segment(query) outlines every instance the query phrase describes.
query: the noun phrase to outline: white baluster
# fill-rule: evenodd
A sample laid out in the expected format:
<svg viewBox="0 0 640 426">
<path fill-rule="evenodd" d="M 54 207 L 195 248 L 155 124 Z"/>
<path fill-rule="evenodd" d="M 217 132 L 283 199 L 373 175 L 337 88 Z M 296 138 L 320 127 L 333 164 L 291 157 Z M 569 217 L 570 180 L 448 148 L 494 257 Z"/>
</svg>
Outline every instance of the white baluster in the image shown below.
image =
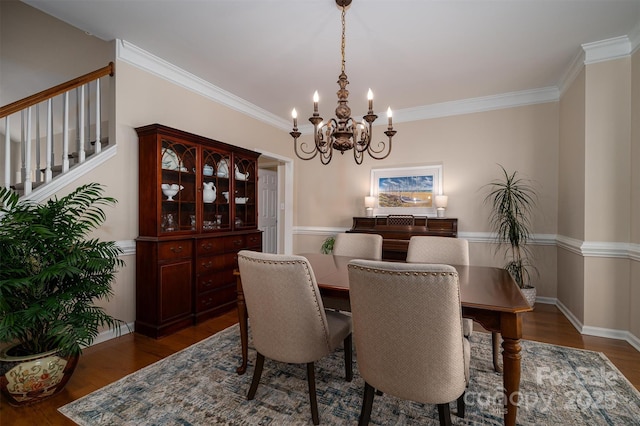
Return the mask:
<svg viewBox="0 0 640 426">
<path fill-rule="evenodd" d="M 26 110 L 27 111 L 26 130 L 26 137 L 24 141 L 24 155 L 23 162 L 24 166 L 23 169 L 23 173 L 24 195 L 29 195 L 32 191 L 31 165 L 31 161 L 32 125 L 32 108 L 28 107 Z"/>
<path fill-rule="evenodd" d="M 9 116 L 5 116 L 5 145 L 4 150 L 5 152 L 4 185 L 5 188 L 9 188 L 11 180 L 11 173 L 10 168 L 11 164 L 10 159 L 10 123 Z"/>
<path fill-rule="evenodd" d="M 101 98 L 100 93 L 101 89 L 100 84 L 100 77 L 96 81 L 96 108 L 95 141 L 96 139 L 94 150 L 96 154 L 101 152 Z"/>
<path fill-rule="evenodd" d="M 35 182 L 39 183 L 42 181 L 41 174 L 40 169 L 41 171 L 40 144 L 41 138 L 40 125 L 40 121 L 39 104 L 36 104 L 36 130 L 35 147 L 36 151 L 35 166 Z"/>
<path fill-rule="evenodd" d="M 77 124 L 78 136 L 78 142 L 77 146 L 78 152 L 78 159 L 79 163 L 83 163 L 85 160 L 85 84 L 77 88 L 79 95 L 79 100 L 77 104 L 78 118 Z"/>
<path fill-rule="evenodd" d="M 47 100 L 47 111 L 46 150 L 45 161 L 46 163 L 44 175 L 44 182 L 50 182 L 52 178 L 52 172 L 53 146 L 52 111 L 52 98 Z"/>
<path fill-rule="evenodd" d="M 66 173 L 69 169 L 68 149 L 69 141 L 69 92 L 65 92 L 63 96 L 63 136 L 62 159 L 62 173 Z"/>
<path fill-rule="evenodd" d="M 21 167 L 19 176 L 16 176 L 16 182 L 24 185 L 24 177 L 26 173 L 25 168 L 25 155 L 26 145 L 25 141 L 26 137 L 26 126 L 25 117 L 27 110 L 25 109 L 21 111 L 21 124 L 20 147 L 20 161 Z"/>
</svg>

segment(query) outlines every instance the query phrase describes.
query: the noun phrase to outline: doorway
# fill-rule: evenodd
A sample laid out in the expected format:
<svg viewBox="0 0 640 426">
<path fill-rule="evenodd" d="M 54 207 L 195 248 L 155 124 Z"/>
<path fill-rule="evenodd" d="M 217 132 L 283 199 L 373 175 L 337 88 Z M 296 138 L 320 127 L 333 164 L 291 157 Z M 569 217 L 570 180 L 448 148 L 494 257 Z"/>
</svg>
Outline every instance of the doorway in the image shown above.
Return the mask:
<svg viewBox="0 0 640 426">
<path fill-rule="evenodd" d="M 271 253 L 292 254 L 293 248 L 293 159 L 258 149 L 253 149 L 261 154 L 258 163 L 258 185 L 259 189 L 258 228 L 263 231 L 263 251 Z M 273 183 L 269 183 L 265 185 L 266 194 L 263 194 L 263 175 L 272 176 L 275 183 L 275 191 L 272 187 Z M 275 230 L 272 226 L 273 216 L 275 216 Z M 271 180 L 267 177 L 265 181 Z"/>
</svg>

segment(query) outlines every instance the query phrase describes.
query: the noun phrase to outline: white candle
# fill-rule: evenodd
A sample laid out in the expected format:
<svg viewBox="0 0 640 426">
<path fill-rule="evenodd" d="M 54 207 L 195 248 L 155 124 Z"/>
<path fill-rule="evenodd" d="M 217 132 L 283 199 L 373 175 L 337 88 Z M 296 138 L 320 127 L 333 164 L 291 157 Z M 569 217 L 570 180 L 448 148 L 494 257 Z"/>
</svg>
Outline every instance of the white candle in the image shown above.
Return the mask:
<svg viewBox="0 0 640 426">
<path fill-rule="evenodd" d="M 297 126 L 297 112 L 295 108 L 292 111 L 293 125 L 295 129 Z"/>
</svg>

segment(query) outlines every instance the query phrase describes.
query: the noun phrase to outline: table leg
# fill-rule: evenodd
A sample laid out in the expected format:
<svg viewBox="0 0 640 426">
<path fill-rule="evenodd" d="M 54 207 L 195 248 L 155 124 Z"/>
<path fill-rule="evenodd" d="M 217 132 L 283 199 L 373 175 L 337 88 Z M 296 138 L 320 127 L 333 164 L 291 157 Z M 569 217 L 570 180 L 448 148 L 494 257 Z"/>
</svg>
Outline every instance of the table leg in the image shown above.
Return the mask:
<svg viewBox="0 0 640 426">
<path fill-rule="evenodd" d="M 247 368 L 248 352 L 248 317 L 242 286 L 240 275 L 237 272 L 237 308 L 240 330 L 242 363 L 236 370 L 239 375 L 245 374 Z"/>
<path fill-rule="evenodd" d="M 504 424 L 510 426 L 516 425 L 521 369 L 521 351 L 520 338 L 522 334 L 522 319 L 519 314 L 503 315 L 501 322 L 501 328 L 503 341 L 502 345 L 503 349 L 503 385 L 504 385 L 506 408 L 504 414 Z"/>
</svg>

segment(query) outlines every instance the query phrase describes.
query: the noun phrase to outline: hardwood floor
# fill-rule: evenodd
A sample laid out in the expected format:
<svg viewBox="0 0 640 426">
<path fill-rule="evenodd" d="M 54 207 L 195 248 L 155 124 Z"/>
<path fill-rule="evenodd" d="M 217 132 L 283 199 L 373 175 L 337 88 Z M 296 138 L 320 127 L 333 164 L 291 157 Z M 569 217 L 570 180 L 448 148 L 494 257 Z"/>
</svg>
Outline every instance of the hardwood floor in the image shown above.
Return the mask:
<svg viewBox="0 0 640 426">
<path fill-rule="evenodd" d="M 66 404 L 184 348 L 236 323 L 237 317 L 235 310 L 226 314 L 159 340 L 148 338 L 134 333 L 93 346 L 84 351 L 74 375 L 66 387 L 59 395 L 35 405 L 17 408 L 9 405 L 3 400 L 0 405 L 0 422 L 3 426 L 62 425 L 75 424 L 57 412 L 57 408 Z M 525 339 L 603 352 L 629 380 L 640 391 L 640 353 L 624 341 L 580 335 L 571 324 L 555 306 L 537 304 L 535 310 L 524 317 L 524 335 Z"/>
</svg>

